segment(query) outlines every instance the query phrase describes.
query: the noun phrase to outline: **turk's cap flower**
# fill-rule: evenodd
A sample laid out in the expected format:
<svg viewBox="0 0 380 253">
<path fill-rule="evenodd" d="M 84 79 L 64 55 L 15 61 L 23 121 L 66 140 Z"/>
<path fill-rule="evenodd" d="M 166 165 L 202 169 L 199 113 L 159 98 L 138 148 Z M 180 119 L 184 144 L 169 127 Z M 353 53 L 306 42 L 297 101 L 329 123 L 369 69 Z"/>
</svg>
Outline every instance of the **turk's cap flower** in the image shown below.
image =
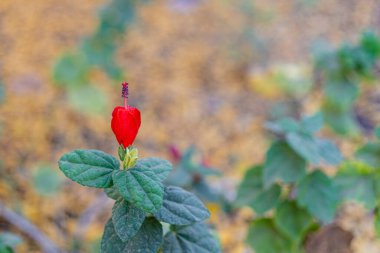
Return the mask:
<svg viewBox="0 0 380 253">
<path fill-rule="evenodd" d="M 124 106 L 119 106 L 115 107 L 112 114 L 111 127 L 119 144 L 123 145 L 125 149 L 126 148 L 133 144 L 139 130 L 141 123 L 141 116 L 140 112 L 137 108 L 129 106 L 127 103 L 128 91 L 128 83 L 123 83 L 122 94 L 123 99 L 124 97 Z"/>
</svg>

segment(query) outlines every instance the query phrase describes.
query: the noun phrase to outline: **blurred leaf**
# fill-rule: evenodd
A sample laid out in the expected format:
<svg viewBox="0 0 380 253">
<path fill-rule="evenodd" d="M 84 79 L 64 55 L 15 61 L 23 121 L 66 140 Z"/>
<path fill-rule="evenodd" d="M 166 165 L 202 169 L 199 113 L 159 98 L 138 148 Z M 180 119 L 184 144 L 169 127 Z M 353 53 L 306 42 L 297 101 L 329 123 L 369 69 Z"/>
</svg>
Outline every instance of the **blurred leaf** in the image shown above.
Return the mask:
<svg viewBox="0 0 380 253">
<path fill-rule="evenodd" d="M 145 211 L 150 213 L 158 211 L 162 205 L 164 193 L 164 188 L 159 177 L 157 177 L 155 173 L 152 169 L 145 167 L 136 166 L 128 170 L 118 170 L 113 173 L 113 181 L 119 192 L 123 197 L 126 200 L 135 206 Z"/>
<path fill-rule="evenodd" d="M 358 202 L 363 204 L 366 208 L 371 209 L 375 208 L 376 202 L 376 194 L 375 183 L 373 175 L 368 171 L 363 170 L 358 163 L 347 163 L 341 167 L 337 175 L 335 176 L 334 181 L 338 188 L 342 200 L 354 200 Z"/>
<path fill-rule="evenodd" d="M 0 103 L 2 103 L 4 101 L 5 97 L 5 88 L 2 82 L 0 80 Z"/>
<path fill-rule="evenodd" d="M 53 72 L 53 77 L 56 83 L 64 87 L 71 87 L 80 86 L 88 84 L 87 76 L 89 71 L 89 69 L 85 59 L 83 55 L 79 53 L 66 53 L 60 58 L 59 58 L 54 67 Z"/>
<path fill-rule="evenodd" d="M 339 200 L 339 196 L 338 190 L 334 182 L 321 171 L 317 169 L 307 176 L 298 184 L 297 189 L 297 195 L 296 199 L 300 206 L 304 207 L 315 217 L 325 223 L 329 223 L 334 219 L 336 212 L 337 207 Z"/>
<path fill-rule="evenodd" d="M 320 160 L 319 151 L 319 149 L 313 137 L 309 135 L 301 133 L 290 133 L 286 135 L 286 139 L 289 145 L 302 157 L 306 160 L 314 164 L 318 164 Z"/>
<path fill-rule="evenodd" d="M 307 133 L 312 134 L 318 132 L 323 126 L 323 122 L 324 124 L 322 113 L 319 112 L 311 116 L 303 117 L 300 122 L 301 129 Z"/>
<path fill-rule="evenodd" d="M 5 246 L 13 248 L 22 243 L 23 242 L 21 238 L 17 235 L 12 233 L 7 232 L 4 232 L 0 233 L 0 244 L 2 244 Z"/>
<path fill-rule="evenodd" d="M 313 219 L 309 213 L 304 209 L 298 206 L 296 202 L 287 200 L 286 200 L 279 205 L 276 210 L 274 220 L 276 226 L 282 233 L 290 238 L 294 242 L 298 244 L 302 241 L 308 229 L 313 224 Z"/>
<path fill-rule="evenodd" d="M 306 166 L 306 161 L 291 149 L 285 141 L 278 141 L 273 143 L 267 152 L 265 161 L 264 168 L 263 176 L 264 186 L 267 187 L 271 185 L 275 182 L 279 180 L 288 183 L 295 182 L 302 178 L 305 174 Z"/>
<path fill-rule="evenodd" d="M 376 138 L 380 139 L 380 126 L 377 126 L 374 130 L 374 134 L 376 137 Z"/>
<path fill-rule="evenodd" d="M 376 208 L 374 215 L 374 223 L 376 235 L 379 239 L 380 237 L 380 209 L 378 208 Z"/>
<path fill-rule="evenodd" d="M 44 166 L 42 166 L 37 169 L 33 174 L 33 183 L 34 187 L 39 194 L 46 196 L 52 196 L 59 192 L 63 182 L 62 179 L 55 168 Z"/>
<path fill-rule="evenodd" d="M 272 219 L 266 218 L 256 220 L 250 224 L 247 237 L 245 242 L 254 249 L 256 253 L 292 253 L 291 248 L 290 242 L 281 232 L 277 230 Z"/>
<path fill-rule="evenodd" d="M 242 206 L 247 205 L 254 209 L 257 213 L 261 214 L 271 209 L 276 206 L 279 201 L 281 192 L 281 187 L 276 184 L 272 185 L 269 189 L 264 189 L 262 178 L 262 166 L 255 166 L 248 170 L 238 188 L 236 203 L 237 205 Z"/>
<path fill-rule="evenodd" d="M 331 81 L 324 86 L 326 99 L 328 99 L 330 103 L 334 103 L 334 105 L 338 108 L 342 110 L 347 110 L 351 108 L 354 102 L 357 98 L 359 93 L 359 89 L 357 85 L 355 83 L 347 81 L 339 81 L 333 82 Z"/>
<path fill-rule="evenodd" d="M 138 252 L 151 253 L 157 253 L 162 242 L 162 226 L 156 219 L 152 218 L 146 218 L 143 224 L 136 235 L 130 240 L 124 243 L 117 235 L 112 222 L 110 219 L 105 226 L 104 232 L 101 243 L 101 253 L 134 253 Z"/>
<path fill-rule="evenodd" d="M 356 158 L 370 165 L 375 168 L 380 168 L 380 143 L 369 142 L 357 150 L 355 154 Z"/>
<path fill-rule="evenodd" d="M 103 114 L 107 108 L 108 100 L 104 93 L 97 88 L 93 86 L 86 85 L 81 87 L 71 88 L 68 90 L 68 100 L 71 106 L 77 110 L 83 113 L 96 114 Z"/>
<path fill-rule="evenodd" d="M 177 166 L 176 168 L 169 176 L 165 181 L 165 184 L 168 185 L 173 185 L 182 187 L 189 186 L 192 182 L 192 177 L 191 173 L 182 166 Z"/>
<path fill-rule="evenodd" d="M 193 192 L 195 192 L 197 196 L 198 196 L 203 200 L 209 202 L 218 202 L 220 199 L 220 197 L 217 191 L 210 186 L 206 179 L 200 179 L 198 182 L 194 182 L 192 186 Z"/>
<path fill-rule="evenodd" d="M 163 253 L 174 253 L 185 252 L 208 253 L 217 253 L 221 252 L 221 251 L 214 237 L 210 232 L 208 228 L 205 224 L 201 223 L 197 223 L 187 226 L 171 226 L 171 231 L 165 235 L 164 239 L 163 248 Z"/>
<path fill-rule="evenodd" d="M 112 220 L 115 232 L 122 241 L 125 242 L 129 240 L 136 235 L 143 223 L 145 219 L 146 213 L 143 211 L 133 206 L 123 199 L 118 199 L 115 203 L 112 210 Z"/>
<path fill-rule="evenodd" d="M 59 167 L 64 174 L 69 178 L 74 181 L 82 185 L 90 187 L 103 188 L 107 188 L 112 186 L 112 173 L 119 170 L 119 161 L 114 157 L 104 152 L 97 150 L 88 150 L 78 149 L 65 154 L 61 157 L 59 161 Z"/>
<path fill-rule="evenodd" d="M 295 132 L 299 130 L 299 125 L 294 119 L 290 118 L 283 118 L 275 122 L 268 122 L 265 124 L 265 128 L 275 133 L 281 134 L 289 132 Z"/>
<path fill-rule="evenodd" d="M 343 159 L 341 152 L 339 150 L 336 145 L 331 142 L 330 140 L 324 139 L 316 139 L 316 143 L 318 147 L 319 153 L 321 160 L 325 162 L 327 164 L 334 165 L 338 165 Z"/>
<path fill-rule="evenodd" d="M 189 225 L 193 223 L 201 221 L 209 218 L 210 214 L 202 202 L 193 194 L 182 189 L 178 187 L 173 186 L 169 186 L 165 188 L 165 192 L 163 204 L 161 208 L 158 212 L 154 213 L 154 216 L 160 221 L 174 225 Z"/>
</svg>

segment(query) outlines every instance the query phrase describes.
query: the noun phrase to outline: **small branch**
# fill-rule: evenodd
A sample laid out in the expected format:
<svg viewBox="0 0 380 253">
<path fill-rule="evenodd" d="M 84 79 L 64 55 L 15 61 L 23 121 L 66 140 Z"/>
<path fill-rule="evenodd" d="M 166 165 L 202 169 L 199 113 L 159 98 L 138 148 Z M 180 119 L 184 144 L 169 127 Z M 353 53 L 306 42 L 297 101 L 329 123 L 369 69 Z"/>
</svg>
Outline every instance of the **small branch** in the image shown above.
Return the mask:
<svg viewBox="0 0 380 253">
<path fill-rule="evenodd" d="M 0 202 L 0 215 L 10 223 L 19 229 L 36 242 L 44 253 L 65 253 L 59 249 L 49 238 L 34 225 L 25 218 L 7 208 Z"/>
</svg>

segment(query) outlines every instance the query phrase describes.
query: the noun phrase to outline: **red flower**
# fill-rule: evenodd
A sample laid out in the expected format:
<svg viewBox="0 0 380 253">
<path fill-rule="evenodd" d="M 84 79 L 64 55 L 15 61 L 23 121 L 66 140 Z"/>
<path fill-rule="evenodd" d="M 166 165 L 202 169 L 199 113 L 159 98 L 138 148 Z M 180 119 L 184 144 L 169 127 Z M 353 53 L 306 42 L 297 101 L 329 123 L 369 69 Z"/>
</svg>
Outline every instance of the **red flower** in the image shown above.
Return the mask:
<svg viewBox="0 0 380 253">
<path fill-rule="evenodd" d="M 131 107 L 127 105 L 128 87 L 128 83 L 123 83 L 123 87 L 122 96 L 125 100 L 125 107 L 118 106 L 113 110 L 111 124 L 112 131 L 113 131 L 119 144 L 122 144 L 126 148 L 131 145 L 132 145 L 135 139 L 141 124 L 141 117 L 140 112 L 137 108 Z"/>
</svg>

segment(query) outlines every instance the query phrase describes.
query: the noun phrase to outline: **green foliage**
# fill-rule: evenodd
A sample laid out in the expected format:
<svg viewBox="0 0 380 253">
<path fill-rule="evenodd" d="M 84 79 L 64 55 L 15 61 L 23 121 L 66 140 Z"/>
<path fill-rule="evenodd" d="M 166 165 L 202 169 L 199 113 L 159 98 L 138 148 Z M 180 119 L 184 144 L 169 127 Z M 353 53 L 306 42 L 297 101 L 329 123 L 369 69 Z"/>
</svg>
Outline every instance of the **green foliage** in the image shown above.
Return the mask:
<svg viewBox="0 0 380 253">
<path fill-rule="evenodd" d="M 279 180 L 288 183 L 295 182 L 302 178 L 305 174 L 306 168 L 306 161 L 296 153 L 289 146 L 285 141 L 278 141 L 273 143 L 267 152 L 264 166 L 263 179 L 265 186 L 270 186 L 275 182 Z"/>
<path fill-rule="evenodd" d="M 175 225 L 187 225 L 207 219 L 210 215 L 209 211 L 205 207 L 201 201 L 193 194 L 182 189 L 178 187 L 173 186 L 169 186 L 165 188 L 165 192 L 163 204 L 161 208 L 158 212 L 154 213 L 154 216 L 160 221 Z"/>
<path fill-rule="evenodd" d="M 160 209 L 163 201 L 164 191 L 163 185 L 159 179 L 151 169 L 137 166 L 133 168 L 128 170 L 121 170 L 117 171 L 113 174 L 113 178 L 115 185 L 120 193 L 125 199 L 143 210 L 147 212 L 155 212 Z"/>
<path fill-rule="evenodd" d="M 22 239 L 19 236 L 12 233 L 7 232 L 4 232 L 0 233 L 0 253 L 13 253 L 16 246 L 22 243 Z"/>
<path fill-rule="evenodd" d="M 118 170 L 120 165 L 118 160 L 112 156 L 105 153 L 101 151 L 95 150 L 82 150 L 78 149 L 64 155 L 63 155 L 59 161 L 59 167 L 64 174 L 69 178 L 74 181 L 82 185 L 91 187 L 102 188 L 107 188 L 112 186 L 112 173 Z"/>
<path fill-rule="evenodd" d="M 73 108 L 83 113 L 94 114 L 100 114 L 105 112 L 108 104 L 108 100 L 104 93 L 96 87 L 88 85 L 84 85 L 77 87 L 72 87 L 67 90 L 67 97 L 68 101 Z"/>
<path fill-rule="evenodd" d="M 173 185 L 183 187 L 187 190 L 195 193 L 199 197 L 203 200 L 213 202 L 218 202 L 225 201 L 221 197 L 208 183 L 207 178 L 211 176 L 221 176 L 221 173 L 217 170 L 213 168 L 206 166 L 201 162 L 196 159 L 197 151 L 195 147 L 191 146 L 181 154 L 181 157 L 176 166 L 173 172 L 168 177 L 165 181 L 165 185 Z"/>
<path fill-rule="evenodd" d="M 132 0 L 113 0 L 100 11 L 100 22 L 95 32 L 89 36 L 85 37 L 77 48 L 70 52 L 63 54 L 57 61 L 54 66 L 52 75 L 57 85 L 58 85 L 68 90 L 68 101 L 74 108 L 81 112 L 85 112 L 93 114 L 100 114 L 105 112 L 108 100 L 98 89 L 91 84 L 91 72 L 95 69 L 101 69 L 112 79 L 120 82 L 123 78 L 123 74 L 121 69 L 116 62 L 115 56 L 119 42 L 122 37 L 126 28 L 133 23 L 136 17 L 135 13 L 136 1 Z"/>
<path fill-rule="evenodd" d="M 130 240 L 134 236 L 135 236 L 138 231 L 142 225 L 145 219 L 146 213 L 130 204 L 124 199 L 121 198 L 116 201 L 114 206 L 112 210 L 112 220 L 114 227 L 116 233 L 120 239 L 124 242 Z"/>
<path fill-rule="evenodd" d="M 101 243 L 101 253 L 149 252 L 156 253 L 163 247 L 164 251 L 171 248 L 179 242 L 178 246 L 186 252 L 190 250 L 198 250 L 195 252 L 220 252 L 219 247 L 205 225 L 197 223 L 208 218 L 210 213 L 199 199 L 193 194 L 175 186 L 168 186 L 164 189 L 162 181 L 166 179 L 172 169 L 172 165 L 167 161 L 157 158 L 147 158 L 138 160 L 133 167 L 120 169 L 119 161 L 112 156 L 98 150 L 75 150 L 62 156 L 59 162 L 59 167 L 67 177 L 83 185 L 98 188 L 105 188 L 106 195 L 116 201 L 112 210 L 112 216 L 105 226 L 104 232 Z M 163 245 L 163 228 L 160 221 L 174 225 L 188 225 L 175 227 L 167 236 Z M 119 157 L 124 159 L 123 154 Z M 123 152 L 119 150 L 119 154 Z"/>
<path fill-rule="evenodd" d="M 357 159 L 358 159 L 371 166 L 375 168 L 380 168 L 380 143 L 378 142 L 369 142 L 357 150 L 355 155 Z"/>
<path fill-rule="evenodd" d="M 136 234 L 129 241 L 123 242 L 118 236 L 113 225 L 113 223 L 110 219 L 106 224 L 101 244 L 101 253 L 133 253 L 137 252 L 156 253 L 159 249 L 162 242 L 162 232 L 163 234 L 162 226 L 155 218 L 149 217 L 151 218 L 146 218 L 144 222 Z"/>
<path fill-rule="evenodd" d="M 258 219 L 250 224 L 248 233 L 246 241 L 248 245 L 250 245 L 254 249 L 256 253 L 292 253 L 291 248 L 291 242 L 276 228 L 272 219 L 265 218 L 261 219 Z"/>
<path fill-rule="evenodd" d="M 323 163 L 333 165 L 339 164 L 342 159 L 342 155 L 335 145 L 329 140 L 319 138 L 315 136 L 316 132 L 321 129 L 323 122 L 322 114 L 318 113 L 309 117 L 304 117 L 298 122 L 290 118 L 281 119 L 276 122 L 266 124 L 267 129 L 281 136 L 284 136 L 285 141 L 294 151 L 297 154 L 308 162 L 315 164 L 319 164 Z M 300 160 L 293 155 L 292 155 L 291 161 Z M 300 166 L 301 162 L 299 161 L 297 172 L 301 171 Z M 293 170 L 297 170 L 294 167 Z M 300 177 L 299 173 L 297 177 Z M 293 180 L 287 179 L 291 181 Z"/>
<path fill-rule="evenodd" d="M 274 221 L 277 227 L 280 231 L 294 242 L 300 243 L 304 238 L 307 231 L 313 223 L 313 219 L 311 215 L 304 209 L 298 206 L 295 201 L 286 200 L 280 204 L 277 209 L 274 217 Z"/>
<path fill-rule="evenodd" d="M 341 199 L 345 201 L 355 201 L 362 204 L 369 209 L 373 209 L 376 205 L 376 201 L 377 197 L 376 192 L 376 181 L 378 180 L 374 174 L 374 171 L 364 164 L 359 162 L 348 162 L 341 166 L 334 180 L 339 189 L 339 193 L 341 194 Z"/>
<path fill-rule="evenodd" d="M 62 184 L 62 179 L 55 169 L 49 166 L 42 166 L 37 168 L 33 174 L 33 184 L 34 188 L 38 193 L 39 194 L 45 196 L 52 196 L 59 192 L 61 188 Z"/>
<path fill-rule="evenodd" d="M 280 199 L 281 189 L 279 185 L 275 184 L 266 189 L 263 184 L 262 179 L 262 175 L 263 171 L 262 166 L 255 166 L 247 171 L 242 181 L 239 186 L 237 195 L 236 204 L 239 206 L 249 205 L 253 209 L 259 214 L 261 214 L 271 209 L 277 205 Z"/>
<path fill-rule="evenodd" d="M 187 226 L 171 226 L 171 231 L 165 235 L 163 249 L 163 253 L 185 253 L 189 252 L 206 253 L 216 253 L 220 252 L 220 249 L 215 240 L 215 239 L 208 229 L 207 226 L 201 223 L 197 223 Z"/>
<path fill-rule="evenodd" d="M 326 223 L 330 222 L 334 219 L 336 211 L 339 201 L 339 196 L 337 191 L 337 187 L 332 180 L 321 171 L 317 170 L 311 173 L 304 178 L 297 186 L 297 201 L 299 205 L 304 207 L 312 214 L 321 221 Z"/>
<path fill-rule="evenodd" d="M 371 80 L 375 75 L 376 60 L 379 58 L 380 42 L 380 38 L 373 33 L 366 32 L 358 45 L 345 45 L 333 52 L 323 54 L 319 56 L 316 62 L 316 69 L 322 74 L 323 78 L 324 102 L 322 108 L 326 123 L 336 132 L 343 135 L 354 135 L 358 133 L 358 123 L 354 117 L 353 107 L 359 94 L 359 83 L 363 80 Z"/>
<path fill-rule="evenodd" d="M 246 173 L 238 188 L 236 200 L 236 206 L 249 206 L 260 215 L 250 225 L 247 237 L 247 243 L 258 253 L 297 253 L 304 252 L 303 243 L 309 232 L 317 226 L 317 221 L 328 223 L 333 221 L 339 203 L 344 198 L 337 178 L 331 178 L 324 174 L 321 170 L 315 169 L 310 172 L 306 169 L 311 165 L 325 164 L 332 165 L 339 165 L 343 158 L 339 150 L 332 141 L 315 136 L 323 126 L 324 118 L 320 112 L 311 116 L 303 117 L 298 121 L 291 118 L 286 118 L 266 124 L 266 128 L 275 134 L 276 139 L 270 146 L 266 154 L 264 166 L 252 166 Z M 265 212 L 265 218 L 260 217 Z"/>
</svg>

